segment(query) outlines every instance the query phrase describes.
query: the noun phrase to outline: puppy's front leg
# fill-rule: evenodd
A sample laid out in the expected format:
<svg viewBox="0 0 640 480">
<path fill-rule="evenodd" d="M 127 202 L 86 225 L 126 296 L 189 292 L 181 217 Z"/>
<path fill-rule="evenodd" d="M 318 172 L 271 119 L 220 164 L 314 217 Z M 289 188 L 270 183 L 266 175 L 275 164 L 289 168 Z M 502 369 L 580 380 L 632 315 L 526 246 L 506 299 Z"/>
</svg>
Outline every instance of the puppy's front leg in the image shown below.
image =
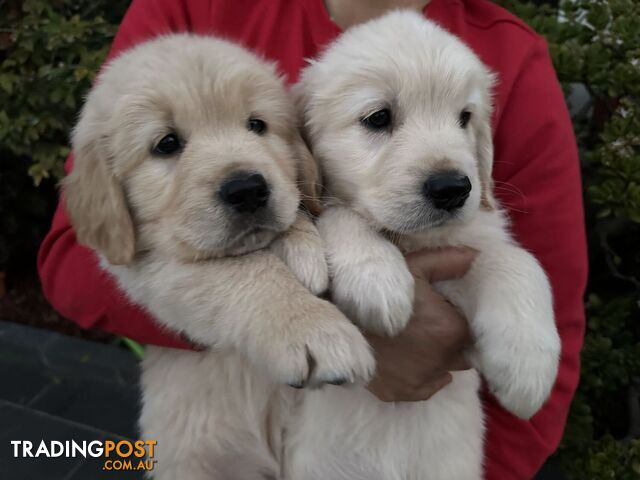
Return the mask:
<svg viewBox="0 0 640 480">
<path fill-rule="evenodd" d="M 320 295 L 328 289 L 329 277 L 323 243 L 319 233 L 312 221 L 305 213 L 299 212 L 297 219 L 288 230 L 271 243 L 270 248 L 291 270 L 301 283 L 305 286 L 315 295 Z"/>
<path fill-rule="evenodd" d="M 414 295 L 414 280 L 399 249 L 369 226 L 365 219 L 351 210 L 343 207 L 329 207 L 321 216 L 318 223 L 318 228 L 324 241 L 330 271 L 332 298 L 345 314 L 366 330 L 382 334 L 395 335 L 406 326 L 412 312 Z"/>
<path fill-rule="evenodd" d="M 552 296 L 548 280 L 542 268 L 534 257 L 523 249 L 511 243 L 497 240 L 488 248 L 484 248 L 476 258 L 469 272 L 460 281 L 436 283 L 436 288 L 462 308 L 468 319 L 474 336 L 474 349 L 470 356 L 473 365 L 483 374 L 490 388 L 505 408 L 522 418 L 529 418 L 539 410 L 548 397 L 556 379 L 560 350 L 560 342 L 554 319 Z"/>
<path fill-rule="evenodd" d="M 293 275 L 286 265 L 269 251 L 258 251 L 250 254 L 192 263 L 186 263 L 149 257 L 133 267 L 110 267 L 135 301 L 146 306 L 155 317 L 171 329 L 181 332 L 198 343 L 218 349 L 232 349 L 245 355 L 253 365 L 270 376 L 275 382 L 301 386 L 315 386 L 325 383 L 337 383 L 367 381 L 374 371 L 374 360 L 368 344 L 358 329 L 331 303 L 313 296 Z"/>
</svg>

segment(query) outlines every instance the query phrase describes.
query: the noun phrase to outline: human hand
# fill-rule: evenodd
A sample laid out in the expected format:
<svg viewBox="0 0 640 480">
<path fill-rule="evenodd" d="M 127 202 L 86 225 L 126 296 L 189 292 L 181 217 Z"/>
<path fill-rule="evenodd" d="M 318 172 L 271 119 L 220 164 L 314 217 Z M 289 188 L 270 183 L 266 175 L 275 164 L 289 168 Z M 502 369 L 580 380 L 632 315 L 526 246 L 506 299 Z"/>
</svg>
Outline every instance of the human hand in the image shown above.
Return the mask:
<svg viewBox="0 0 640 480">
<path fill-rule="evenodd" d="M 393 338 L 374 335 L 366 335 L 376 355 L 376 374 L 367 387 L 380 400 L 387 402 L 426 400 L 452 381 L 451 371 L 470 369 L 462 353 L 472 342 L 469 326 L 466 320 L 458 310 L 432 288 L 431 282 L 455 279 L 465 275 L 478 252 L 467 248 L 445 248 L 436 250 L 424 250 L 410 254 L 406 260 L 415 280 L 415 297 L 413 314 L 406 328 Z"/>
</svg>

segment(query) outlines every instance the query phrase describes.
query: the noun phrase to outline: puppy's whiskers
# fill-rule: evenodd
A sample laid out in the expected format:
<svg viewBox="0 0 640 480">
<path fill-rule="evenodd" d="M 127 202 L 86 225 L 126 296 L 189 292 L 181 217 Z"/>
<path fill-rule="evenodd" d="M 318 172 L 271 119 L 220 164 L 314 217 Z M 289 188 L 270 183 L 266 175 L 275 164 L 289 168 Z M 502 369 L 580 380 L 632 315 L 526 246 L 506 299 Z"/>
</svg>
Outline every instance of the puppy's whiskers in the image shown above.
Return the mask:
<svg viewBox="0 0 640 480">
<path fill-rule="evenodd" d="M 519 195 L 524 199 L 525 197 L 524 192 L 515 185 L 511 183 L 494 180 L 494 189 L 498 189 Z"/>
<path fill-rule="evenodd" d="M 494 181 L 493 190 L 498 194 L 505 194 L 517 197 L 521 206 L 526 203 L 526 197 L 522 191 L 516 186 L 508 182 Z M 515 203 L 504 201 L 504 199 L 500 199 L 500 203 L 503 207 L 512 211 L 525 214 L 530 212 L 523 209 L 517 207 Z"/>
</svg>

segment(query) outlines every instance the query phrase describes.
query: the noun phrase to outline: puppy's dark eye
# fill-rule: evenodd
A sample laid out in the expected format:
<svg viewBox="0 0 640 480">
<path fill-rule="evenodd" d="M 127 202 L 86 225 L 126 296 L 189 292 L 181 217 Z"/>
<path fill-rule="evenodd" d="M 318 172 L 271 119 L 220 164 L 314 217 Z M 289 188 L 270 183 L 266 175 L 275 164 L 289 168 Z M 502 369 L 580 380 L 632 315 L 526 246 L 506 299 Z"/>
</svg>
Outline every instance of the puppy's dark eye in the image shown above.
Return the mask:
<svg viewBox="0 0 640 480">
<path fill-rule="evenodd" d="M 163 137 L 157 144 L 153 150 L 153 153 L 160 155 L 171 155 L 177 152 L 182 146 L 181 142 L 179 138 L 176 134 L 172 133 Z"/>
<path fill-rule="evenodd" d="M 459 119 L 459 123 L 461 127 L 461 128 L 465 129 L 467 126 L 470 120 L 472 115 L 470 111 L 466 110 L 463 110 L 460 114 Z"/>
<path fill-rule="evenodd" d="M 265 121 L 257 118 L 250 118 L 247 123 L 247 127 L 249 131 L 253 132 L 259 135 L 266 133 L 267 129 L 267 125 Z"/>
<path fill-rule="evenodd" d="M 391 113 L 389 109 L 385 108 L 377 111 L 362 119 L 361 123 L 366 127 L 373 130 L 380 130 L 387 129 L 391 127 L 392 121 L 392 117 Z"/>
</svg>

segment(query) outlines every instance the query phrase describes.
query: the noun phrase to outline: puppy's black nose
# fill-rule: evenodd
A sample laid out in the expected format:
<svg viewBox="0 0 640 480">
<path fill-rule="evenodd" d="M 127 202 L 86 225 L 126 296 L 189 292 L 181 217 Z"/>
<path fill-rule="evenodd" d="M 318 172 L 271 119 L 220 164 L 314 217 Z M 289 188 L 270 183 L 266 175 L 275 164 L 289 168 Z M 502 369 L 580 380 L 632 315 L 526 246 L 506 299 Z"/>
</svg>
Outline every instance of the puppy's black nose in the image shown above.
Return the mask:
<svg viewBox="0 0 640 480">
<path fill-rule="evenodd" d="M 235 175 L 222 184 L 220 191 L 220 198 L 227 204 L 239 212 L 254 213 L 259 209 L 267 205 L 270 194 L 270 189 L 265 179 L 261 174 L 255 173 L 243 173 Z"/>
<path fill-rule="evenodd" d="M 424 184 L 423 189 L 425 195 L 437 209 L 451 211 L 462 207 L 467 199 L 472 188 L 471 182 L 467 176 L 458 171 L 453 170 L 436 173 L 430 176 Z"/>
</svg>

